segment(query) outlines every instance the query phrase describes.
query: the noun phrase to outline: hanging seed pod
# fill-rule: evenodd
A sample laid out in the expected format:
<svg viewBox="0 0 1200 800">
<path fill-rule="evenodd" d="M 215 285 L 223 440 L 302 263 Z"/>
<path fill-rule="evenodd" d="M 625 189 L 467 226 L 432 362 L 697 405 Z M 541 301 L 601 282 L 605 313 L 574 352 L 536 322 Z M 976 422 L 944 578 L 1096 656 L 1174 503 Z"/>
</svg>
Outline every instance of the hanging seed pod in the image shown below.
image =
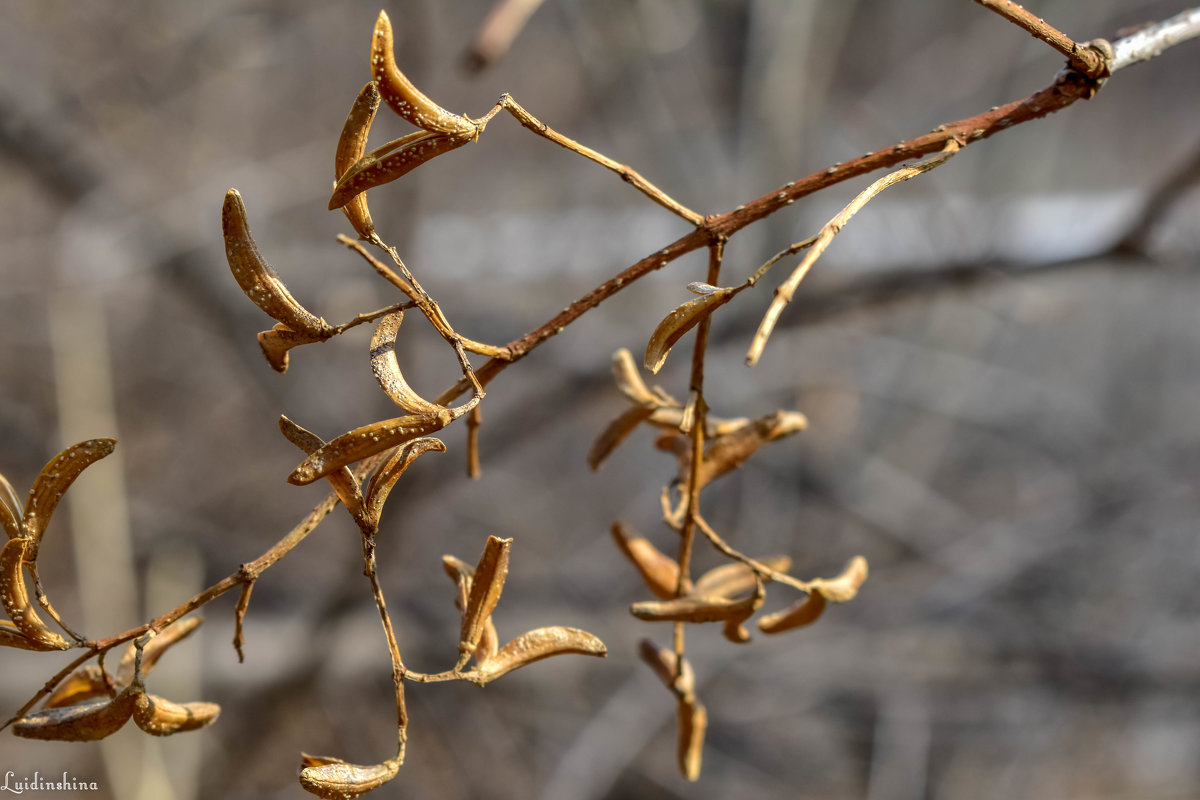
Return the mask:
<svg viewBox="0 0 1200 800">
<path fill-rule="evenodd" d="M 331 472 L 376 454 L 439 430 L 465 412 L 447 411 L 437 415 L 414 415 L 375 422 L 355 429 L 335 438 L 313 453 L 289 475 L 288 482 L 297 485 L 306 485 L 327 475 Z"/>
<path fill-rule="evenodd" d="M 639 646 L 639 656 L 654 672 L 666 687 L 681 697 L 688 697 L 694 695 L 694 674 L 690 664 L 685 657 L 677 677 L 676 672 L 676 665 L 679 660 L 671 649 L 658 647 L 651 639 L 642 639 Z"/>
<path fill-rule="evenodd" d="M 369 532 L 373 529 L 364 516 L 364 500 L 358 483 L 348 466 L 340 469 L 331 471 L 326 477 L 340 500 L 352 517 L 362 530 Z M 282 414 L 278 422 L 280 430 L 288 440 L 308 455 L 315 452 L 322 447 L 325 443 L 320 437 L 295 423 Z"/>
<path fill-rule="evenodd" d="M 364 156 L 342 175 L 335 184 L 328 206 L 330 210 L 344 206 L 370 189 L 396 180 L 416 168 L 437 157 L 471 142 L 472 138 L 456 134 L 418 132 L 391 142 Z"/>
<path fill-rule="evenodd" d="M 550 626 L 529 631 L 513 639 L 480 664 L 478 672 L 482 681 L 488 682 L 521 667 L 548 657 L 567 654 L 580 654 L 605 657 L 607 653 L 604 643 L 593 635 L 580 629 L 560 626 Z"/>
<path fill-rule="evenodd" d="M 67 640 L 47 627 L 36 612 L 29 598 L 22 569 L 26 548 L 30 543 L 27 538 L 9 539 L 0 551 L 0 602 L 17 631 L 36 645 L 25 649 L 66 650 L 71 646 Z"/>
<path fill-rule="evenodd" d="M 634 403 L 651 407 L 655 407 L 662 404 L 661 398 L 649 389 L 642 379 L 634 362 L 631 352 L 625 348 L 620 348 L 613 354 L 612 369 L 615 382 L 619 390 Z"/>
<path fill-rule="evenodd" d="M 661 552 L 647 539 L 638 535 L 623 522 L 617 521 L 611 528 L 612 536 L 623 553 L 634 565 L 653 594 L 664 600 L 675 598 L 679 576 L 679 570 L 677 562 Z M 684 593 L 690 593 L 691 589 L 690 581 L 684 580 Z"/>
<path fill-rule="evenodd" d="M 451 555 L 443 555 L 443 569 L 456 585 L 455 606 L 461 612 L 466 610 L 473 583 L 474 567 Z M 498 635 L 490 615 L 483 626 L 478 645 L 473 654 L 476 661 L 481 664 L 497 653 L 499 646 Z"/>
<path fill-rule="evenodd" d="M 98 664 L 88 664 L 74 671 L 58 684 L 42 705 L 42 710 L 70 706 L 99 697 L 110 698 L 110 686 Z"/>
<path fill-rule="evenodd" d="M 106 698 L 91 700 L 75 705 L 41 711 L 18 719 L 12 725 L 14 734 L 23 738 L 66 741 L 98 741 L 118 731 L 132 716 L 137 695 L 141 691 L 132 687 L 128 687 L 114 698 Z"/>
<path fill-rule="evenodd" d="M 349 800 L 381 786 L 394 778 L 399 771 L 400 759 L 392 759 L 376 765 L 356 765 L 335 757 L 302 755 L 302 766 L 299 777 L 300 784 L 307 791 L 319 797 L 329 800 Z"/>
<path fill-rule="evenodd" d="M 648 421 L 655 409 L 641 406 L 634 406 L 624 412 L 611 423 L 607 427 L 595 441 L 588 455 L 588 464 L 593 471 L 598 470 L 613 451 L 643 422 Z"/>
<path fill-rule="evenodd" d="M 490 536 L 474 573 L 472 585 L 462 620 L 459 649 L 460 665 L 465 663 L 474 653 L 479 644 L 485 622 L 489 619 L 500 598 L 507 575 L 509 552 L 513 540 Z"/>
<path fill-rule="evenodd" d="M 765 634 L 777 634 L 813 623 L 821 616 L 826 606 L 826 599 L 819 591 L 813 591 L 789 608 L 784 610 L 763 616 L 758 622 L 759 629 Z"/>
<path fill-rule="evenodd" d="M 377 325 L 371 344 L 371 367 L 376 380 L 381 388 L 394 403 L 409 414 L 438 414 L 446 409 L 419 396 L 406 382 L 400 369 L 395 351 L 395 341 L 404 315 L 402 309 L 383 316 Z"/>
<path fill-rule="evenodd" d="M 395 61 L 392 25 L 386 12 L 381 11 L 375 26 L 372 43 L 371 66 L 374 79 L 385 102 L 400 116 L 415 126 L 424 130 L 467 137 L 473 139 L 479 135 L 480 127 L 467 118 L 448 111 L 435 103 L 417 89 L 397 66 Z"/>
<path fill-rule="evenodd" d="M 632 605 L 630 610 L 635 617 L 648 621 L 666 621 L 700 623 L 724 621 L 747 613 L 752 613 L 761 605 L 762 596 L 756 593 L 745 598 L 731 599 L 715 595 L 699 596 L 691 595 L 668 600 L 639 602 Z"/>
<path fill-rule="evenodd" d="M 7 647 L 42 652 L 62 649 L 28 637 L 7 620 L 0 620 L 0 647 Z"/>
<path fill-rule="evenodd" d="M 143 731 L 154 736 L 166 736 L 181 732 L 194 731 L 214 723 L 220 714 L 220 706 L 210 702 L 198 702 L 179 704 L 144 692 L 137 695 L 132 716 L 136 725 Z"/>
<path fill-rule="evenodd" d="M 313 334 L 295 331 L 282 323 L 277 323 L 269 330 L 260 332 L 257 337 L 260 348 L 272 369 L 280 373 L 285 373 L 289 363 L 289 350 L 297 346 L 324 341 L 327 337 L 322 334 Z"/>
<path fill-rule="evenodd" d="M 33 484 L 24 511 L 21 523 L 24 535 L 29 541 L 25 554 L 25 560 L 31 563 L 36 561 L 41 539 L 52 515 L 62 497 L 78 476 L 90 465 L 112 453 L 117 441 L 108 437 L 82 441 L 63 450 L 43 467 Z"/>
<path fill-rule="evenodd" d="M 161 630 L 143 646 L 141 673 L 143 677 L 149 674 L 166 651 L 175 644 L 191 635 L 203 623 L 203 617 L 193 616 L 177 620 Z M 116 685 L 120 688 L 129 686 L 134 678 L 137 652 L 135 644 L 131 642 L 124 653 L 116 671 Z"/>
<path fill-rule="evenodd" d="M 441 440 L 434 438 L 418 438 L 402 446 L 379 467 L 369 481 L 366 494 L 365 509 L 366 518 L 373 527 L 378 525 L 384 504 L 394 485 L 407 469 L 419 456 L 429 452 L 445 452 L 446 446 Z"/>
<path fill-rule="evenodd" d="M 717 595 L 730 598 L 755 588 L 755 572 L 745 564 L 736 562 L 723 565 L 708 571 L 696 581 L 695 587 L 691 593 L 698 595 Z M 758 558 L 758 563 L 777 572 L 786 572 L 792 564 L 790 557 L 781 555 Z"/>
<path fill-rule="evenodd" d="M 818 579 L 811 582 L 812 588 L 824 596 L 828 601 L 840 603 L 849 601 L 855 597 L 858 590 L 868 576 L 868 564 L 865 558 L 861 556 L 855 556 L 848 563 L 841 574 L 831 579 Z"/>
<path fill-rule="evenodd" d="M 807 419 L 798 412 L 779 411 L 762 417 L 731 433 L 715 438 L 704 448 L 704 461 L 698 473 L 699 486 L 704 486 L 738 468 L 764 444 L 784 438 L 807 428 Z"/>
<path fill-rule="evenodd" d="M 347 118 L 335 152 L 335 184 L 364 154 L 369 131 L 381 101 L 376 84 L 372 81 L 364 86 L 358 95 Z M 362 192 L 342 207 L 342 211 L 362 240 L 370 241 L 378 239 L 368 207 L 366 194 Z"/>
<path fill-rule="evenodd" d="M 684 335 L 721 306 L 728 302 L 746 286 L 742 285 L 734 288 L 707 287 L 711 290 L 675 308 L 660 322 L 652 334 L 646 348 L 644 364 L 647 369 L 656 374 L 662 367 L 671 349 L 678 341 Z"/>
<path fill-rule="evenodd" d="M 679 770 L 688 781 L 696 781 L 700 775 L 703 745 L 707 726 L 707 713 L 705 707 L 695 698 L 680 698 L 677 709 L 678 727 L 677 755 Z"/>
</svg>

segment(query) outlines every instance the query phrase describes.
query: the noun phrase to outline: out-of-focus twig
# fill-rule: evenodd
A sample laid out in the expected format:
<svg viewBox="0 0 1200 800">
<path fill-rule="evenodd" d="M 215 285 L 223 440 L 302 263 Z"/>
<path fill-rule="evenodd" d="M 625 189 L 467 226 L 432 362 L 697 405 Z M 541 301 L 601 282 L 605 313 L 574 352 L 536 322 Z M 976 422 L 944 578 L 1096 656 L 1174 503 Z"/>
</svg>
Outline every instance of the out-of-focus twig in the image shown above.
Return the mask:
<svg viewBox="0 0 1200 800">
<path fill-rule="evenodd" d="M 545 0 L 497 0 L 482 24 L 473 43 L 467 52 L 465 62 L 468 69 L 475 72 L 479 72 L 489 67 L 506 54 L 530 18 Z"/>
<path fill-rule="evenodd" d="M 1166 180 L 1150 192 L 1143 208 L 1135 221 L 1112 249 L 1120 253 L 1132 253 L 1144 251 L 1149 232 L 1161 219 L 1165 212 L 1185 193 L 1200 181 L 1200 147 L 1198 147 L 1186 162 L 1174 168 Z"/>
</svg>

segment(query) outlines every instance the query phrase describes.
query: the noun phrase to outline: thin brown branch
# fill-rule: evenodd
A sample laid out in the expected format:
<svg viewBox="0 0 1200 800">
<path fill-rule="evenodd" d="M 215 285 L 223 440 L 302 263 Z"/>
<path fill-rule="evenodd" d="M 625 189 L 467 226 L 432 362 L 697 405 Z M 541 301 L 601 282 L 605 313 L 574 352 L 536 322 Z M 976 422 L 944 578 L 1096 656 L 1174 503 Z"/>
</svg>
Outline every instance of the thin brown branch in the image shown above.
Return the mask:
<svg viewBox="0 0 1200 800">
<path fill-rule="evenodd" d="M 1091 46 L 1087 43 L 1079 44 L 1063 33 L 1011 0 L 974 0 L 980 5 L 1004 17 L 1033 36 L 1045 42 L 1066 57 L 1071 67 L 1091 78 L 1106 77 L 1109 69 L 1105 55 L 1097 46 Z"/>
<path fill-rule="evenodd" d="M 1125 253 L 1139 252 L 1143 250 L 1151 230 L 1173 204 L 1200 180 L 1200 148 L 1199 146 L 1185 163 L 1174 166 L 1165 180 L 1151 192 L 1136 220 L 1114 246 L 1114 251 Z"/>
<path fill-rule="evenodd" d="M 493 64 L 508 52 L 517 36 L 544 0 L 497 0 L 482 24 L 466 57 L 466 64 L 472 71 L 482 71 Z"/>
<path fill-rule="evenodd" d="M 786 584 L 807 593 L 809 589 L 809 584 L 799 580 L 786 573 L 775 570 L 749 556 L 742 553 L 731 546 L 711 527 L 703 517 L 698 514 L 696 518 L 696 524 L 698 528 L 715 548 L 724 555 L 733 560 L 740 562 L 764 579 Z"/>
</svg>

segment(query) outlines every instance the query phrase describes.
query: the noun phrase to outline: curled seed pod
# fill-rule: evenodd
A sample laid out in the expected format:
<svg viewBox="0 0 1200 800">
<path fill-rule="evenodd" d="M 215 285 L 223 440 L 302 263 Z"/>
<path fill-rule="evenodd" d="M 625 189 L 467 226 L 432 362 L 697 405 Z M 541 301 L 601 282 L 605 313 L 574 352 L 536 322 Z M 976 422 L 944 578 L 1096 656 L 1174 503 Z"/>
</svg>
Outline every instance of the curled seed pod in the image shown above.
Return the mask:
<svg viewBox="0 0 1200 800">
<path fill-rule="evenodd" d="M 98 438 L 83 441 L 64 449 L 44 466 L 35 480 L 25 507 L 22 522 L 24 535 L 30 542 L 25 553 L 25 559 L 31 563 L 36 561 L 41 538 L 52 515 L 63 495 L 75 480 L 88 466 L 112 453 L 117 440 L 109 438 Z"/>
<path fill-rule="evenodd" d="M 448 410 L 438 415 L 413 415 L 381 421 L 357 428 L 332 440 L 312 454 L 289 475 L 288 482 L 297 485 L 306 485 L 325 476 L 335 470 L 441 429 L 463 413 Z"/>
<path fill-rule="evenodd" d="M 29 540 L 22 538 L 9 539 L 0 551 L 0 602 L 16 629 L 28 639 L 37 643 L 36 647 L 27 649 L 65 650 L 71 646 L 67 640 L 47 627 L 37 614 L 30 601 L 25 583 L 22 566 Z"/>
<path fill-rule="evenodd" d="M 257 337 L 260 348 L 272 369 L 280 373 L 285 373 L 289 363 L 289 350 L 297 346 L 324 341 L 326 336 L 295 331 L 282 323 L 277 323 L 272 329 L 260 332 Z"/>
<path fill-rule="evenodd" d="M 348 466 L 340 469 L 331 471 L 326 477 L 340 500 L 358 525 L 365 531 L 369 531 L 371 527 L 364 517 L 364 500 L 358 483 Z M 304 452 L 309 455 L 321 448 L 325 443 L 320 437 L 295 423 L 282 414 L 278 422 L 280 430 L 286 438 Z"/>
<path fill-rule="evenodd" d="M 758 622 L 759 629 L 765 634 L 777 634 L 813 623 L 820 617 L 826 606 L 826 599 L 819 591 L 813 591 L 787 609 L 763 616 Z"/>
<path fill-rule="evenodd" d="M 408 468 L 419 456 L 429 452 L 446 452 L 445 444 L 439 439 L 428 437 L 416 439 L 403 445 L 378 468 L 368 483 L 365 504 L 367 521 L 373 526 L 377 526 L 386 500 L 395 484 Z"/>
<path fill-rule="evenodd" d="M 741 599 L 733 600 L 715 595 L 703 596 L 686 596 L 668 600 L 639 602 L 632 605 L 630 610 L 635 617 L 648 621 L 666 621 L 700 623 L 724 621 L 755 610 L 761 605 L 762 597 L 756 594 Z"/>
<path fill-rule="evenodd" d="M 639 654 L 641 658 L 667 687 L 681 697 L 687 697 L 694 694 L 694 674 L 691 666 L 686 658 L 682 659 L 682 667 L 676 676 L 676 665 L 679 660 L 671 649 L 658 647 L 651 639 L 642 639 L 639 648 Z"/>
<path fill-rule="evenodd" d="M 302 766 L 299 777 L 300 784 L 307 791 L 319 797 L 329 800 L 347 800 L 375 789 L 394 778 L 400 768 L 400 760 L 396 758 L 374 765 L 356 765 L 334 757 L 302 755 Z"/>
<path fill-rule="evenodd" d="M 704 461 L 699 471 L 698 480 L 701 487 L 739 467 L 763 445 L 794 434 L 807 428 L 807 421 L 802 413 L 787 411 L 778 411 L 760 418 L 728 434 L 715 438 L 704 449 Z"/>
<path fill-rule="evenodd" d="M 831 602 L 847 602 L 855 597 L 859 588 L 868 576 L 868 565 L 866 559 L 861 556 L 855 556 L 848 563 L 841 574 L 831 579 L 818 579 L 811 582 L 812 588 Z"/>
<path fill-rule="evenodd" d="M 16 492 L 12 485 L 4 476 L 0 474 L 0 524 L 9 539 L 22 536 L 21 524 L 22 507 Z"/>
<path fill-rule="evenodd" d="M 197 702 L 180 704 L 143 692 L 136 695 L 133 715 L 134 722 L 143 731 L 154 736 L 166 736 L 181 732 L 194 731 L 214 723 L 220 714 L 220 706 L 210 702 Z"/>
<path fill-rule="evenodd" d="M 345 122 L 335 153 L 335 184 L 364 154 L 369 131 L 381 101 L 376 84 L 372 81 L 364 86 L 360 91 Z M 367 196 L 363 192 L 343 206 L 342 210 L 361 239 L 369 241 L 377 237 L 367 203 Z"/>
<path fill-rule="evenodd" d="M 245 294 L 261 309 L 293 332 L 320 341 L 330 338 L 336 331 L 325 320 L 314 315 L 296 301 L 277 274 L 260 253 L 249 229 L 245 205 L 239 192 L 231 188 L 226 195 L 222 211 L 222 224 L 227 259 L 232 273 Z"/>
<path fill-rule="evenodd" d="M 509 554 L 512 540 L 489 536 L 483 553 L 475 570 L 466 608 L 463 613 L 459 649 L 461 664 L 473 655 L 479 644 L 485 622 L 489 619 L 500 598 L 507 575 Z"/>
<path fill-rule="evenodd" d="M 696 781 L 700 774 L 703 744 L 707 726 L 707 713 L 705 708 L 699 701 L 692 698 L 681 698 L 677 705 L 678 728 L 677 754 L 679 770 L 688 781 Z"/>
<path fill-rule="evenodd" d="M 482 680 L 488 682 L 521 667 L 548 657 L 567 654 L 580 654 L 604 657 L 608 653 L 603 642 L 593 635 L 580 629 L 561 626 L 550 626 L 529 631 L 513 639 L 480 664 L 478 671 Z"/>
<path fill-rule="evenodd" d="M 76 705 L 40 711 L 17 720 L 12 725 L 14 735 L 32 739 L 70 741 L 95 741 L 105 738 L 120 729 L 132 716 L 137 695 L 141 693 L 140 689 L 128 687 L 115 697 L 90 700 Z"/>
<path fill-rule="evenodd" d="M 645 367 L 655 374 L 661 369 L 671 349 L 680 338 L 721 306 L 728 302 L 746 286 L 742 285 L 734 288 L 724 288 L 710 287 L 710 291 L 675 308 L 660 322 L 652 334 L 646 348 L 644 363 Z"/>
<path fill-rule="evenodd" d="M 648 420 L 654 412 L 654 408 L 639 405 L 628 409 L 610 423 L 595 441 L 588 455 L 588 465 L 593 470 L 598 470 L 611 453 L 634 431 L 639 424 Z"/>
<path fill-rule="evenodd" d="M 657 427 L 669 430 L 686 433 L 688 429 L 683 426 L 685 409 L 681 407 L 659 407 L 650 415 L 649 422 Z M 736 431 L 750 424 L 750 419 L 743 417 L 725 419 L 711 415 L 706 415 L 706 438 L 712 438 Z"/>
<path fill-rule="evenodd" d="M 109 683 L 100 667 L 94 663 L 78 668 L 59 683 L 43 703 L 42 710 L 70 706 L 99 697 L 107 698 L 111 696 Z"/>
<path fill-rule="evenodd" d="M 634 362 L 631 352 L 625 348 L 620 348 L 613 355 L 612 367 L 614 379 L 619 390 L 632 401 L 639 404 L 654 407 L 661 405 L 661 400 L 646 385 L 642 379 Z"/>
<path fill-rule="evenodd" d="M 713 594 L 725 597 L 732 597 L 755 588 L 755 573 L 749 566 L 736 562 L 723 565 L 708 571 L 697 580 L 693 593 L 697 595 Z M 771 556 L 756 559 L 761 565 L 778 572 L 785 572 L 792 564 L 789 556 Z"/>
<path fill-rule="evenodd" d="M 445 110 L 419 91 L 396 65 L 394 54 L 393 30 L 388 15 L 381 10 L 373 33 L 371 63 L 372 74 L 384 100 L 397 114 L 415 126 L 430 131 L 464 136 L 474 139 L 479 135 L 480 127 L 467 118 Z"/>
<path fill-rule="evenodd" d="M 377 325 L 371 344 L 371 367 L 376 380 L 381 388 L 394 403 L 409 414 L 436 414 L 446 409 L 421 397 L 407 384 L 400 369 L 395 351 L 395 341 L 404 315 L 402 310 L 397 310 L 382 317 Z"/>
<path fill-rule="evenodd" d="M 141 673 L 143 677 L 149 674 L 160 659 L 170 647 L 186 638 L 202 624 L 203 617 L 193 616 L 177 620 L 161 630 L 143 646 Z M 118 687 L 130 686 L 134 678 L 137 652 L 135 644 L 131 642 L 124 653 L 116 671 L 116 683 Z"/>
<path fill-rule="evenodd" d="M 443 555 L 443 569 L 456 585 L 455 605 L 460 612 L 466 610 L 473 583 L 474 567 L 451 555 Z M 482 663 L 495 654 L 499 646 L 498 637 L 493 621 L 490 616 L 484 623 L 479 643 L 474 652 L 474 657 L 478 663 Z"/>
<path fill-rule="evenodd" d="M 51 646 L 41 641 L 36 640 L 27 636 L 8 620 L 0 620 L 0 647 L 6 647 L 43 652 L 62 649 L 56 646 Z"/>
<path fill-rule="evenodd" d="M 612 536 L 623 553 L 634 565 L 643 578 L 647 586 L 656 596 L 665 600 L 675 598 L 679 577 L 679 570 L 677 562 L 661 552 L 648 540 L 638 535 L 623 522 L 617 521 L 611 528 Z M 691 592 L 691 583 L 685 579 L 684 586 L 685 593 Z"/>
<path fill-rule="evenodd" d="M 466 136 L 442 133 L 420 133 L 396 140 L 364 156 L 335 183 L 328 206 L 330 210 L 343 206 L 370 189 L 396 180 L 432 159 L 465 145 L 474 140 Z"/>
<path fill-rule="evenodd" d="M 753 576 L 755 582 L 754 593 L 745 599 L 750 601 L 748 605 L 724 620 L 723 634 L 727 640 L 739 644 L 748 642 L 751 637 L 744 624 L 762 605 L 765 599 L 765 586 L 760 576 L 756 572 Z"/>
</svg>

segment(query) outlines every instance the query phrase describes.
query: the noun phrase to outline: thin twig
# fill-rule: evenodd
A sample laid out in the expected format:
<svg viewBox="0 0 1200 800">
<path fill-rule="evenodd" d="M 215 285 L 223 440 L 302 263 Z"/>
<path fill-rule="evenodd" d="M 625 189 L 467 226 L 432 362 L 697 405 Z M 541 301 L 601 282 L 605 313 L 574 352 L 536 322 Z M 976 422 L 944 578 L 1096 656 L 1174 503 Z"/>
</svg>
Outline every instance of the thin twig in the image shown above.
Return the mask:
<svg viewBox="0 0 1200 800">
<path fill-rule="evenodd" d="M 799 580 L 786 573 L 775 570 L 765 565 L 753 558 L 742 553 L 731 546 L 711 527 L 703 517 L 698 514 L 696 518 L 696 524 L 715 549 L 730 558 L 744 564 L 762 578 L 789 585 L 807 593 L 810 589 L 810 583 Z"/>
<path fill-rule="evenodd" d="M 509 51 L 514 40 L 524 27 L 528 20 L 545 0 L 496 0 L 480 28 L 466 58 L 467 67 L 474 71 L 480 71 L 490 66 Z"/>
<path fill-rule="evenodd" d="M 1080 44 L 1011 0 L 975 0 L 975 2 L 1004 17 L 1036 38 L 1040 39 L 1065 56 L 1072 67 L 1087 76 L 1093 78 L 1105 77 L 1108 73 L 1108 67 L 1103 53 L 1087 44 Z"/>
<path fill-rule="evenodd" d="M 1157 56 L 1170 47 L 1200 35 L 1200 8 L 1192 8 L 1164 21 L 1147 26 L 1113 44 L 1114 54 L 1111 67 L 1113 72 L 1135 63 L 1148 60 Z"/>
</svg>

